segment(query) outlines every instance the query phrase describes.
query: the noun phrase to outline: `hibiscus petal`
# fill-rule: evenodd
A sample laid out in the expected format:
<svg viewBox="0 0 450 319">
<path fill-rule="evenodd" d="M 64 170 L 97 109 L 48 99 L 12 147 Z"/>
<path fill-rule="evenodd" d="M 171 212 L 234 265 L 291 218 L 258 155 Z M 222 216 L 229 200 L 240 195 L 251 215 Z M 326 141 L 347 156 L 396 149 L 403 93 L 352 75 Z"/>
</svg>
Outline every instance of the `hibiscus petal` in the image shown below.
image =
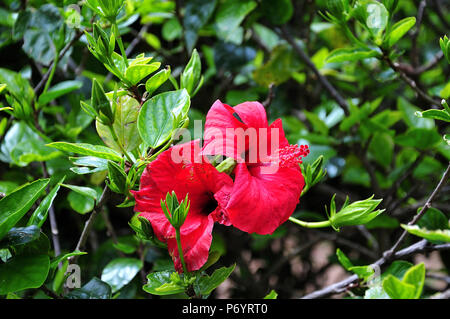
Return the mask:
<svg viewBox="0 0 450 319">
<path fill-rule="evenodd" d="M 267 115 L 264 107 L 261 103 L 257 102 L 245 102 L 235 106 L 233 109 L 237 112 L 240 118 L 248 127 L 259 128 L 267 128 L 268 126 Z"/>
<path fill-rule="evenodd" d="M 167 193 L 174 191 L 180 201 L 188 194 L 191 205 L 188 215 L 181 229 L 181 237 L 183 248 L 188 256 L 203 253 L 207 254 L 197 260 L 189 259 L 189 267 L 197 267 L 202 260 L 207 261 L 212 225 L 215 220 L 225 223 L 216 216 L 218 211 L 224 211 L 233 183 L 232 178 L 224 173 L 220 173 L 204 158 L 198 163 L 199 140 L 188 143 L 173 147 L 159 155 L 157 159 L 148 165 L 144 171 L 141 178 L 140 190 L 132 192 L 136 199 L 135 211 L 141 212 L 141 215 L 149 220 L 156 236 L 160 240 L 168 243 L 175 241 L 175 230 L 170 224 L 163 212 L 160 205 L 160 200 L 165 198 Z M 201 242 L 194 245 L 196 240 Z M 191 248 L 195 250 L 190 252 Z M 172 252 L 173 256 L 177 255 Z"/>
<path fill-rule="evenodd" d="M 235 170 L 235 183 L 227 207 L 228 216 L 233 226 L 241 230 L 249 233 L 266 234 L 270 234 L 274 232 L 278 226 L 285 222 L 294 211 L 299 201 L 300 195 L 304 185 L 304 179 L 299 168 L 293 168 L 279 167 L 276 172 L 268 173 L 263 170 L 268 168 L 262 165 L 250 166 L 248 168 L 246 164 L 238 164 Z"/>
<path fill-rule="evenodd" d="M 187 233 L 182 226 L 181 233 L 181 240 L 183 255 L 187 268 L 189 272 L 200 269 L 207 261 L 212 240 L 212 231 L 214 222 L 212 216 L 208 216 L 207 218 L 203 218 L 199 226 Z M 182 272 L 182 265 L 179 256 L 176 238 L 171 238 L 167 241 L 169 253 L 172 257 L 175 267 L 178 272 Z"/>
</svg>

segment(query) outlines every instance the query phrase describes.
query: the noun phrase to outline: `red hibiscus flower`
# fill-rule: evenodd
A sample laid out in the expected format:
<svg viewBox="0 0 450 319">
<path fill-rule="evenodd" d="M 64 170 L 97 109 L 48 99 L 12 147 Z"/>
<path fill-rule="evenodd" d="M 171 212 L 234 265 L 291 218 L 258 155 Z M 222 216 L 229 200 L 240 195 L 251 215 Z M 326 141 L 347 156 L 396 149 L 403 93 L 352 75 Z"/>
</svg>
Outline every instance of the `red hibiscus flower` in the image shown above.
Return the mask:
<svg viewBox="0 0 450 319">
<path fill-rule="evenodd" d="M 157 159 L 147 166 L 141 177 L 140 190 L 133 192 L 136 201 L 135 210 L 150 221 L 155 234 L 159 240 L 167 243 L 169 252 L 172 257 L 177 271 L 182 273 L 182 267 L 178 253 L 174 227 L 169 222 L 161 209 L 160 200 L 165 198 L 167 193 L 174 191 L 179 199 L 183 199 L 188 194 L 191 205 L 186 219 L 180 230 L 181 244 L 184 258 L 188 271 L 195 271 L 202 267 L 207 260 L 212 239 L 212 230 L 214 222 L 230 225 L 223 210 L 228 200 L 233 181 L 226 173 L 220 173 L 208 162 L 206 158 L 200 155 L 199 140 L 192 142 L 175 146 L 159 155 Z"/>
<path fill-rule="evenodd" d="M 233 107 L 222 103 L 218 100 L 213 105 L 207 114 L 205 127 L 203 155 L 223 155 L 234 158 L 238 163 L 234 171 L 235 180 L 226 209 L 229 220 L 233 226 L 248 233 L 269 234 L 273 233 L 277 227 L 286 221 L 293 212 L 299 201 L 300 195 L 304 186 L 304 179 L 299 166 L 301 159 L 309 153 L 308 146 L 289 145 L 282 128 L 281 118 L 268 126 L 267 117 L 264 107 L 259 102 L 246 102 Z"/>
</svg>

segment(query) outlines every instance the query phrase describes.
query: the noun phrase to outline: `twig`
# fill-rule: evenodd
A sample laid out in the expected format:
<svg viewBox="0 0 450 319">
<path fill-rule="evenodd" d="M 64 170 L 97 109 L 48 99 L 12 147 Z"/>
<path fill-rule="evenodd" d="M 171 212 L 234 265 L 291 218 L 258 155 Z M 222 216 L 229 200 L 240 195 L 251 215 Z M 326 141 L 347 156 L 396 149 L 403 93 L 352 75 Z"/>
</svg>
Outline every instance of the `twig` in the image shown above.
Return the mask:
<svg viewBox="0 0 450 319">
<path fill-rule="evenodd" d="M 271 83 L 268 88 L 268 94 L 266 100 L 263 101 L 262 105 L 267 109 L 270 105 L 273 99 L 275 94 L 274 93 L 274 83 Z"/>
<path fill-rule="evenodd" d="M 99 201 L 98 202 L 95 206 L 89 218 L 86 222 L 78 242 L 76 247 L 75 250 L 82 251 L 85 245 L 90 232 L 94 221 L 99 212 L 101 211 L 102 207 L 108 198 L 110 193 L 108 186 L 105 185 L 101 196 Z M 79 256 L 73 256 L 69 258 L 70 263 L 75 264 L 78 257 Z"/>
<path fill-rule="evenodd" d="M 57 60 L 55 57 L 55 61 L 52 62 L 52 64 L 49 69 L 35 88 L 34 91 L 37 96 L 45 84 L 50 75 L 54 71 L 52 70 L 58 66 L 53 62 L 58 61 L 60 61 L 69 50 L 74 43 L 79 40 L 83 33 L 82 31 L 78 31 L 73 39 L 62 49 L 57 58 Z"/>
<path fill-rule="evenodd" d="M 412 45 L 411 52 L 410 57 L 411 55 L 411 61 L 412 65 L 416 68 L 419 64 L 419 59 L 417 47 L 417 42 L 420 31 L 423 15 L 426 5 L 427 5 L 426 0 L 422 0 L 419 5 L 418 7 L 418 11 L 416 21 L 416 28 L 412 35 L 412 40 L 411 38 Z"/>
<path fill-rule="evenodd" d="M 419 96 L 428 103 L 432 106 L 436 107 L 440 107 L 440 103 L 431 97 L 421 89 L 420 89 L 415 81 L 408 76 L 406 74 L 401 68 L 398 63 L 392 61 L 386 52 L 382 52 L 384 53 L 383 58 L 386 63 L 390 66 L 392 70 L 399 74 L 402 80 L 416 92 L 418 96 Z"/>
<path fill-rule="evenodd" d="M 432 299 L 450 299 L 450 289 L 449 289 L 445 290 L 445 291 L 431 297 L 429 298 Z"/>
<path fill-rule="evenodd" d="M 278 34 L 282 37 L 291 45 L 294 50 L 303 61 L 307 67 L 311 69 L 318 79 L 322 85 L 328 92 L 331 96 L 339 105 L 343 110 L 346 116 L 349 116 L 350 114 L 348 103 L 346 101 L 333 86 L 328 80 L 327 78 L 323 76 L 314 64 L 300 46 L 299 46 L 288 32 L 284 26 L 281 30 L 282 31 L 276 30 Z"/>
<path fill-rule="evenodd" d="M 431 206 L 432 202 L 442 187 L 445 183 L 450 174 L 450 161 L 449 164 L 441 179 L 436 187 L 430 196 L 425 204 L 422 208 L 414 217 L 408 224 L 409 225 L 414 225 L 425 213 Z M 389 258 L 399 246 L 408 233 L 405 229 L 397 241 L 389 250 L 384 253 L 385 258 Z"/>
<path fill-rule="evenodd" d="M 57 256 L 61 254 L 60 242 L 59 239 L 59 232 L 57 223 L 54 208 L 52 204 L 49 209 L 49 218 L 52 236 L 52 241 L 54 248 L 55 252 L 55 256 Z M 41 162 L 44 178 L 49 178 L 47 167 L 45 162 Z M 47 192 L 49 192 L 51 188 L 47 187 Z"/>
<path fill-rule="evenodd" d="M 450 244 L 434 245 L 429 245 L 427 240 L 424 239 L 416 243 L 395 253 L 388 259 L 384 257 L 381 258 L 374 263 L 374 265 L 380 266 L 380 267 L 390 260 L 395 260 L 405 258 L 414 254 L 421 253 L 429 251 L 433 251 L 450 250 Z M 345 279 L 322 289 L 309 294 L 302 297 L 302 299 L 312 299 L 323 298 L 333 294 L 341 293 L 346 291 L 351 284 L 355 283 L 358 279 L 358 275 L 352 275 Z"/>
</svg>

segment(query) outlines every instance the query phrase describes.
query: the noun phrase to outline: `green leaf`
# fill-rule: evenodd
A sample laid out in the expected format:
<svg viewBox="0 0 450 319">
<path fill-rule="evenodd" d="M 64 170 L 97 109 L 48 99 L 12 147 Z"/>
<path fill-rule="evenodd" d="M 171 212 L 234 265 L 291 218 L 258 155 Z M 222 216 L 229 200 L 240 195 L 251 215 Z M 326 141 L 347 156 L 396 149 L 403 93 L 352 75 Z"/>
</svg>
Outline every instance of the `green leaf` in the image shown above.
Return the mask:
<svg viewBox="0 0 450 319">
<path fill-rule="evenodd" d="M 155 63 L 147 64 L 140 64 L 130 65 L 127 69 L 125 73 L 125 77 L 132 85 L 136 85 L 137 84 L 143 79 L 155 71 L 160 67 L 160 63 L 158 62 L 153 62 Z"/>
<path fill-rule="evenodd" d="M 90 212 L 94 209 L 95 201 L 92 197 L 86 196 L 74 191 L 72 191 L 68 193 L 67 199 L 71 208 L 77 212 L 81 214 L 86 214 Z"/>
<path fill-rule="evenodd" d="M 274 6 L 273 1 L 269 0 L 263 0 L 260 5 L 260 9 L 264 16 L 264 20 L 268 20 L 270 24 L 279 25 L 285 24 L 292 18 L 294 10 L 291 0 L 278 0 Z"/>
<path fill-rule="evenodd" d="M 264 299 L 277 299 L 278 295 L 278 294 L 275 290 L 271 290 L 270 293 L 265 296 Z"/>
<path fill-rule="evenodd" d="M 415 299 L 419 299 L 422 293 L 423 288 L 425 280 L 425 273 L 426 271 L 424 263 L 420 263 L 420 264 L 414 266 L 409 269 L 408 270 L 405 274 L 402 281 L 405 283 L 413 285 L 415 288 L 415 294 L 413 298 Z"/>
<path fill-rule="evenodd" d="M 114 138 L 109 126 L 103 124 L 98 119 L 96 122 L 96 128 L 99 135 L 105 144 L 120 153 L 122 153 L 120 145 L 122 145 L 125 151 L 133 151 L 141 142 L 138 132 L 137 125 L 137 121 L 140 105 L 138 101 L 128 96 L 124 96 L 118 98 L 115 110 L 114 120 L 112 128 L 117 136 L 117 142 Z"/>
<path fill-rule="evenodd" d="M 49 182 L 49 179 L 43 179 L 24 185 L 18 189 L 6 196 L 0 200 L 0 239 L 2 239 L 11 228 L 24 216 L 41 194 Z"/>
<path fill-rule="evenodd" d="M 240 44 L 242 40 L 242 36 L 243 30 L 239 26 L 246 16 L 248 14 L 256 8 L 257 4 L 255 1 L 247 0 L 231 0 L 221 3 L 216 13 L 215 22 L 214 26 L 216 31 L 217 36 L 222 39 L 226 42 L 232 42 L 236 44 Z M 236 37 L 237 33 L 239 35 Z"/>
<path fill-rule="evenodd" d="M 97 172 L 106 170 L 108 169 L 107 165 L 108 161 L 107 160 L 96 157 L 91 156 L 88 156 L 84 157 L 69 157 L 69 160 L 77 167 L 73 167 L 69 169 L 77 174 L 85 174 Z"/>
<path fill-rule="evenodd" d="M 82 86 L 82 82 L 80 81 L 63 81 L 65 82 L 61 82 L 54 86 L 49 89 L 39 97 L 38 102 L 40 104 L 45 104 L 73 91 L 81 88 Z"/>
<path fill-rule="evenodd" d="M 435 241 L 450 242 L 450 229 L 438 230 L 429 230 L 425 228 L 421 228 L 417 225 L 413 225 L 409 226 L 409 225 L 402 224 L 401 227 L 408 231 L 408 232 L 412 234 L 426 239 L 431 241 Z"/>
<path fill-rule="evenodd" d="M 392 276 L 399 278 L 397 279 L 402 279 L 407 270 L 413 266 L 413 264 L 405 261 L 400 260 L 398 261 L 394 261 L 386 270 L 382 275 L 382 279 L 383 279 L 389 275 L 394 275 Z"/>
<path fill-rule="evenodd" d="M 418 111 L 415 112 L 415 115 L 422 118 L 432 119 L 446 121 L 446 122 L 450 122 L 450 115 L 447 111 L 443 110 L 439 110 L 431 109 L 422 112 Z"/>
<path fill-rule="evenodd" d="M 101 277 L 101 281 L 108 283 L 112 290 L 112 294 L 119 290 L 124 286 L 128 284 L 136 275 L 142 267 L 142 263 L 139 259 L 133 258 L 117 258 L 108 263 L 103 270 Z"/>
<path fill-rule="evenodd" d="M 390 299 L 389 295 L 385 292 L 381 286 L 376 286 L 370 288 L 365 291 L 364 299 Z"/>
<path fill-rule="evenodd" d="M 110 184 L 109 185 L 112 190 L 117 193 L 126 193 L 127 189 L 127 176 L 122 168 L 114 162 L 108 161 L 108 176 Z"/>
<path fill-rule="evenodd" d="M 349 268 L 353 267 L 353 264 L 345 254 L 338 248 L 337 247 L 336 254 L 337 256 L 339 261 L 343 267 L 347 270 L 349 270 Z"/>
<path fill-rule="evenodd" d="M 437 131 L 423 128 L 411 128 L 406 132 L 400 135 L 396 136 L 394 140 L 398 145 L 409 147 L 414 147 L 423 150 L 429 149 L 434 147 L 441 142 L 441 137 Z"/>
<path fill-rule="evenodd" d="M 75 251 L 74 252 L 63 254 L 60 255 L 51 260 L 50 267 L 50 269 L 56 269 L 57 266 L 58 268 L 58 264 L 64 261 L 70 257 L 75 256 L 87 255 L 87 252 Z"/>
<path fill-rule="evenodd" d="M 419 220 L 417 223 L 418 226 L 429 230 L 450 229 L 448 219 L 445 214 L 440 211 L 439 210 L 432 207 L 431 206 Z M 421 206 L 419 209 L 418 207 L 418 213 L 422 208 Z"/>
<path fill-rule="evenodd" d="M 105 159 L 116 161 L 121 161 L 121 156 L 115 151 L 110 148 L 103 146 L 99 145 L 95 145 L 84 143 L 79 143 L 57 142 L 51 143 L 46 145 L 63 151 L 75 153 L 83 155 L 93 156 Z"/>
<path fill-rule="evenodd" d="M 10 246 L 15 246 L 22 245 L 35 240 L 40 237 L 40 228 L 34 225 L 26 227 L 12 228 L 0 242 L 0 248 L 6 248 Z"/>
<path fill-rule="evenodd" d="M 386 8 L 381 3 L 374 0 L 362 0 L 358 1 L 354 10 L 353 9 L 353 14 L 357 20 L 361 22 L 369 31 L 375 39 L 377 43 L 378 42 L 384 29 L 387 27 L 389 14 Z"/>
<path fill-rule="evenodd" d="M 87 197 L 89 197 L 97 201 L 98 197 L 98 194 L 96 190 L 92 188 L 65 184 L 59 184 L 62 186 L 70 189 L 77 193 L 78 193 Z"/>
<path fill-rule="evenodd" d="M 431 119 L 417 117 L 415 114 L 419 111 L 422 111 L 417 107 L 413 105 L 405 99 L 401 97 L 397 99 L 397 106 L 398 110 L 402 112 L 403 116 L 403 119 L 409 127 L 420 128 L 433 129 L 435 126 L 434 121 Z"/>
<path fill-rule="evenodd" d="M 416 18 L 414 17 L 408 17 L 399 21 L 393 25 L 391 30 L 387 36 L 384 42 L 387 44 L 388 48 L 392 47 L 397 42 L 414 26 L 416 22 Z"/>
<path fill-rule="evenodd" d="M 415 295 L 416 290 L 414 286 L 410 284 L 406 283 L 395 277 L 389 274 L 383 281 L 382 285 L 385 292 L 393 299 L 413 299 Z"/>
<path fill-rule="evenodd" d="M 388 168 L 391 164 L 394 152 L 394 142 L 392 138 L 389 134 L 381 132 L 376 132 L 373 136 L 368 149 L 370 153 L 375 159 L 377 163 L 386 168 Z"/>
<path fill-rule="evenodd" d="M 182 73 L 180 77 L 180 88 L 186 89 L 189 95 L 192 96 L 198 86 L 200 80 L 201 74 L 201 65 L 200 56 L 195 48 L 192 53 L 191 57 L 188 63 Z"/>
<path fill-rule="evenodd" d="M 181 281 L 173 282 L 173 274 L 178 277 L 178 274 L 172 271 L 162 271 L 158 272 L 154 272 L 147 275 L 148 282 L 143 286 L 143 290 L 151 294 L 158 295 L 168 295 L 181 293 L 185 291 L 185 287 L 181 283 Z"/>
<path fill-rule="evenodd" d="M 166 82 L 169 77 L 171 73 L 171 71 L 170 67 L 166 67 L 166 68 L 160 71 L 148 79 L 146 83 L 146 90 L 150 96 L 164 83 Z"/>
<path fill-rule="evenodd" d="M 111 299 L 111 287 L 106 283 L 95 277 L 90 280 L 87 284 L 80 288 L 72 291 L 66 296 L 69 299 Z"/>
<path fill-rule="evenodd" d="M 187 115 L 190 104 L 190 99 L 187 91 L 184 89 L 182 90 L 166 92 L 155 96 L 146 102 L 141 109 L 138 118 L 138 129 L 141 137 L 147 145 L 153 148 L 156 148 L 168 140 L 171 136 L 172 132 L 177 126 Z"/>
<path fill-rule="evenodd" d="M 31 225 L 35 225 L 40 228 L 44 223 L 47 218 L 48 214 L 48 212 L 55 198 L 60 187 L 60 184 L 63 183 L 66 177 L 64 176 L 54 187 L 47 196 L 43 199 L 39 205 L 33 213 L 28 221 L 27 225 L 29 226 Z"/>
<path fill-rule="evenodd" d="M 207 22 L 213 13 L 217 3 L 217 0 L 203 1 L 205 0 L 191 0 L 186 2 L 184 8 L 185 10 L 183 18 L 184 34 L 187 50 L 189 52 L 191 52 L 195 46 L 198 38 L 198 32 Z"/>
<path fill-rule="evenodd" d="M 10 259 L 5 264 L 0 264 L 0 295 L 4 295 L 10 292 L 15 292 L 30 288 L 37 288 L 44 284 L 48 274 L 50 262 L 48 255 L 24 255 L 22 256 L 17 256 Z"/>
<path fill-rule="evenodd" d="M 178 38 L 182 35 L 183 31 L 183 30 L 177 18 L 173 18 L 169 20 L 168 20 L 163 24 L 162 29 L 162 34 L 163 38 L 167 41 L 172 41 Z"/>
<path fill-rule="evenodd" d="M 27 166 L 34 161 L 47 161 L 58 157 L 62 155 L 62 153 L 46 146 L 45 141 L 24 122 L 15 122 L 5 135 L 2 145 L 1 144 L 0 159 L 5 162 L 13 163 L 21 167 Z"/>
<path fill-rule="evenodd" d="M 223 282 L 231 275 L 235 268 L 236 264 L 231 265 L 233 266 L 227 267 L 223 267 L 216 270 L 214 272 L 211 276 L 203 276 L 195 283 L 194 288 L 197 294 L 204 296 L 208 295 Z"/>
<path fill-rule="evenodd" d="M 380 55 L 377 51 L 368 49 L 361 48 L 355 47 L 357 48 L 342 48 L 336 49 L 331 52 L 326 59 L 326 63 L 333 63 L 349 61 L 357 61 L 368 58 L 376 57 Z"/>
</svg>

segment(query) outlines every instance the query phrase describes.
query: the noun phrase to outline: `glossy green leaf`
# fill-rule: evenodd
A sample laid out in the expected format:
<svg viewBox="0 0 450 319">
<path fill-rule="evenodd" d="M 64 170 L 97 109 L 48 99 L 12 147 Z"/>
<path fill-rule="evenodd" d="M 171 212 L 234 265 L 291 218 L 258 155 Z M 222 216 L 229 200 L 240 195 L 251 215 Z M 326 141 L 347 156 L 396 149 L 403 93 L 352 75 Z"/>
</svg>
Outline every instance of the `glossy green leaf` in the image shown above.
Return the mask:
<svg viewBox="0 0 450 319">
<path fill-rule="evenodd" d="M 423 288 L 425 281 L 425 273 L 426 271 L 424 263 L 420 263 L 420 264 L 414 266 L 408 269 L 408 270 L 405 274 L 402 281 L 405 283 L 413 285 L 415 288 L 415 294 L 413 298 L 415 299 L 419 299 L 422 293 Z"/>
<path fill-rule="evenodd" d="M 148 282 L 143 286 L 143 290 L 151 294 L 158 295 L 168 295 L 181 293 L 185 291 L 185 287 L 178 281 L 174 282 L 173 274 L 178 275 L 172 271 L 161 271 L 157 272 L 154 272 L 147 275 Z"/>
<path fill-rule="evenodd" d="M 12 258 L 5 263 L 0 265 L 0 295 L 6 294 L 9 292 L 15 292 L 30 288 L 38 288 L 44 283 L 47 277 L 49 269 L 50 261 L 48 255 L 25 255 Z"/>
<path fill-rule="evenodd" d="M 171 73 L 170 67 L 168 67 L 160 71 L 148 79 L 146 83 L 146 90 L 150 96 L 164 83 L 166 82 L 169 77 Z"/>
<path fill-rule="evenodd" d="M 16 246 L 25 244 L 35 240 L 40 237 L 40 228 L 34 225 L 24 227 L 16 227 L 18 228 L 13 227 L 0 242 L 0 248 L 6 248 L 10 246 Z"/>
<path fill-rule="evenodd" d="M 125 77 L 132 85 L 136 85 L 137 84 L 143 79 L 155 71 L 160 67 L 160 63 L 158 62 L 153 62 L 155 63 L 147 64 L 139 64 L 131 65 L 127 68 L 125 73 Z"/>
<path fill-rule="evenodd" d="M 211 276 L 203 276 L 195 283 L 194 288 L 197 293 L 204 296 L 208 295 L 216 288 L 228 278 L 235 269 L 236 264 L 229 267 L 223 267 L 215 270 Z"/>
<path fill-rule="evenodd" d="M 48 214 L 48 212 L 55 198 L 60 187 L 60 184 L 64 182 L 65 178 L 65 175 L 53 188 L 46 196 L 41 202 L 34 212 L 33 213 L 28 221 L 27 225 L 29 226 L 31 225 L 35 225 L 40 228 L 43 225 L 47 218 Z"/>
<path fill-rule="evenodd" d="M 447 219 L 446 215 L 436 208 L 431 207 L 429 208 L 428 208 L 424 215 L 418 220 L 417 225 L 422 228 L 425 228 L 429 230 L 450 229 L 448 218 Z M 418 207 L 418 213 L 422 208 L 421 206 L 419 209 Z"/>
<path fill-rule="evenodd" d="M 112 290 L 112 294 L 119 290 L 124 286 L 128 284 L 136 275 L 142 267 L 142 263 L 139 259 L 133 258 L 117 258 L 108 263 L 102 271 L 101 280 L 109 284 Z"/>
<path fill-rule="evenodd" d="M 414 112 L 416 113 L 414 114 L 419 117 L 431 119 L 440 120 L 448 122 L 450 122 L 450 114 L 445 110 L 439 110 L 432 109 L 421 112 L 419 111 Z"/>
<path fill-rule="evenodd" d="M 395 299 L 413 299 L 415 295 L 416 290 L 414 286 L 410 284 L 402 282 L 401 280 L 389 274 L 383 281 L 383 290 L 388 294 L 390 298 Z"/>
<path fill-rule="evenodd" d="M 70 170 L 77 174 L 85 174 L 97 172 L 107 170 L 107 165 L 108 161 L 104 159 L 96 157 L 90 156 L 87 156 L 83 157 L 69 157 L 69 160 L 75 165 L 77 166 L 70 168 Z"/>
<path fill-rule="evenodd" d="M 166 92 L 155 96 L 146 102 L 142 107 L 138 117 L 138 129 L 141 137 L 150 147 L 155 148 L 167 141 L 171 136 L 172 132 L 176 127 L 181 119 L 186 117 L 190 104 L 190 99 L 187 91 L 184 89 L 182 90 Z"/>
<path fill-rule="evenodd" d="M 0 239 L 2 239 L 11 228 L 24 216 L 41 194 L 49 182 L 49 179 L 43 179 L 24 185 L 20 187 L 20 188 L 9 194 L 0 200 Z"/>
<path fill-rule="evenodd" d="M 39 97 L 38 102 L 40 104 L 45 104 L 73 91 L 81 88 L 83 82 L 79 81 L 65 81 L 57 84 L 49 89 Z"/>
<path fill-rule="evenodd" d="M 121 161 L 121 156 L 115 151 L 110 148 L 103 146 L 99 145 L 95 145 L 84 143 L 78 143 L 58 142 L 54 142 L 46 145 L 66 152 L 78 153 L 77 154 L 92 156 L 115 161 Z"/>
<path fill-rule="evenodd" d="M 425 228 L 420 228 L 419 226 L 415 225 L 410 225 L 412 226 L 402 224 L 401 227 L 408 231 L 410 233 L 419 237 L 421 237 L 431 241 L 437 241 L 450 242 L 450 229 L 438 230 L 429 230 Z"/>
<path fill-rule="evenodd" d="M 68 193 L 67 199 L 71 208 L 77 212 L 81 214 L 85 214 L 90 212 L 94 209 L 95 201 L 93 198 L 79 193 L 75 191 L 72 191 Z"/>
<path fill-rule="evenodd" d="M 111 287 L 106 283 L 95 277 L 90 280 L 87 284 L 80 288 L 72 291 L 66 296 L 69 299 L 111 299 Z"/>
<path fill-rule="evenodd" d="M 415 17 L 408 17 L 399 21 L 392 26 L 391 30 L 385 40 L 385 44 L 386 43 L 388 47 L 391 47 L 396 43 L 415 25 L 416 19 Z"/>
<path fill-rule="evenodd" d="M 349 61 L 356 61 L 360 60 L 379 56 L 379 53 L 377 51 L 368 49 L 360 48 L 340 48 L 331 52 L 326 59 L 326 63 L 333 63 Z"/>
<path fill-rule="evenodd" d="M 99 199 L 98 198 L 98 194 L 97 191 L 89 187 L 79 186 L 64 184 L 60 184 L 60 185 L 70 189 L 80 194 L 94 199 L 95 200 Z"/>
<path fill-rule="evenodd" d="M 118 98 L 115 110 L 114 121 L 112 127 L 117 137 L 116 141 L 108 126 L 103 124 L 98 119 L 96 122 L 96 128 L 99 135 L 105 144 L 119 153 L 122 153 L 119 143 L 125 151 L 133 151 L 141 142 L 138 132 L 137 125 L 137 121 L 140 105 L 138 101 L 128 96 L 124 96 Z"/>
<path fill-rule="evenodd" d="M 64 261 L 70 257 L 75 256 L 87 255 L 87 252 L 75 251 L 74 252 L 63 254 L 60 255 L 52 259 L 50 265 L 50 269 L 56 269 L 57 266 L 58 268 L 58 264 Z"/>
</svg>

